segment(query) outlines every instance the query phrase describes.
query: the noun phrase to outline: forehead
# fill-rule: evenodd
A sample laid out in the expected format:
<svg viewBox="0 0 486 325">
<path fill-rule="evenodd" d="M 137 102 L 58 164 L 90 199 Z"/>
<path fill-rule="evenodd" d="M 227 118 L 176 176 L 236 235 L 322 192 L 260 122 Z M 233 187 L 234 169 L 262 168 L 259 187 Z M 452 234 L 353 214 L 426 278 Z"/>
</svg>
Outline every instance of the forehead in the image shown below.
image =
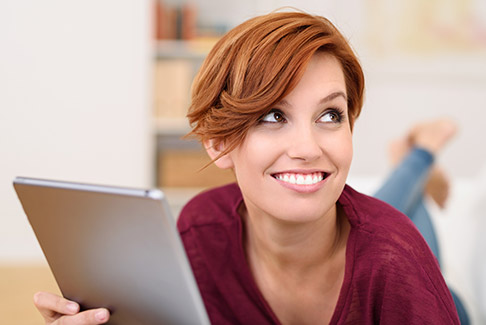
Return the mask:
<svg viewBox="0 0 486 325">
<path fill-rule="evenodd" d="M 331 80 L 338 82 L 344 82 L 344 73 L 340 62 L 334 55 L 321 51 L 317 51 L 311 58 L 307 65 L 304 73 L 304 77 L 309 75 L 315 72 L 314 74 L 317 79 L 327 80 Z M 318 72 L 317 74 L 316 69 Z"/>
<path fill-rule="evenodd" d="M 280 101 L 284 106 L 288 101 L 298 97 L 312 97 L 316 96 L 330 100 L 337 98 L 341 98 L 347 101 L 347 94 L 344 74 L 339 61 L 332 55 L 325 53 L 316 53 L 308 63 L 301 78 L 293 90 Z"/>
</svg>

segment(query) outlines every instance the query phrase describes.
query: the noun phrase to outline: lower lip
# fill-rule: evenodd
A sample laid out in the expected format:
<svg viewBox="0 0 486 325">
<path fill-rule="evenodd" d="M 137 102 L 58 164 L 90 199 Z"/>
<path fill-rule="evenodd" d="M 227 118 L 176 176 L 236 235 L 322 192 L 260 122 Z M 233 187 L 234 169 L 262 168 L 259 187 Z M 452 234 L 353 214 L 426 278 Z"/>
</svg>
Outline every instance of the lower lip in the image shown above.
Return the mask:
<svg viewBox="0 0 486 325">
<path fill-rule="evenodd" d="M 293 184 L 274 178 L 278 183 L 284 187 L 297 192 L 302 193 L 312 193 L 317 191 L 322 188 L 322 187 L 328 178 L 329 176 L 328 174 L 323 180 L 317 183 L 310 185 L 305 185 Z"/>
</svg>

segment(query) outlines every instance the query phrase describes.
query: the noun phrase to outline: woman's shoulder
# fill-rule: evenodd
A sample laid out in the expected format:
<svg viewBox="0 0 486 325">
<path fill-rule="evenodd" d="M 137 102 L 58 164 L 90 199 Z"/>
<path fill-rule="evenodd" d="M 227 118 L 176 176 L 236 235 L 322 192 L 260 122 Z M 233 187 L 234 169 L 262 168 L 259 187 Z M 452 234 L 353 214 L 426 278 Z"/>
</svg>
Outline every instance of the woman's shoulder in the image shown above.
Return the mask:
<svg viewBox="0 0 486 325">
<path fill-rule="evenodd" d="M 382 201 L 358 192 L 347 186 L 340 201 L 343 206 L 352 228 L 355 233 L 354 238 L 358 243 L 356 249 L 357 254 L 368 257 L 374 261 L 375 265 L 389 266 L 406 264 L 409 266 L 413 265 L 428 269 L 432 268 L 436 268 L 436 262 L 434 257 L 427 244 L 411 220 L 397 209 Z"/>
<path fill-rule="evenodd" d="M 416 323 L 420 317 L 431 321 L 427 323 L 455 323 L 454 306 L 436 259 L 423 238 L 408 217 L 386 203 L 369 196 L 360 193 L 347 186 L 344 191 L 340 201 L 350 221 L 352 228 L 347 247 L 347 263 L 351 265 L 348 276 L 353 289 L 349 292 L 355 292 L 359 295 L 366 293 L 371 300 L 364 303 L 370 307 L 377 303 L 381 312 L 380 318 L 386 323 Z M 404 305 L 408 306 L 409 310 L 402 309 Z M 422 301 L 428 301 L 429 305 L 424 305 Z"/>
<path fill-rule="evenodd" d="M 387 203 L 375 198 L 359 192 L 346 185 L 340 198 L 339 202 L 343 207 L 348 217 L 350 223 L 354 228 L 358 228 L 363 231 L 367 231 L 376 235 L 383 235 L 388 237 L 390 233 L 407 234 L 417 235 L 421 237 L 418 231 L 411 220 L 401 212 Z"/>
<path fill-rule="evenodd" d="M 238 207 L 242 201 L 242 194 L 236 182 L 204 191 L 193 198 L 183 207 L 179 216 L 177 224 L 180 232 L 183 232 L 192 227 L 202 226 L 216 223 L 220 224 L 233 219 Z"/>
</svg>

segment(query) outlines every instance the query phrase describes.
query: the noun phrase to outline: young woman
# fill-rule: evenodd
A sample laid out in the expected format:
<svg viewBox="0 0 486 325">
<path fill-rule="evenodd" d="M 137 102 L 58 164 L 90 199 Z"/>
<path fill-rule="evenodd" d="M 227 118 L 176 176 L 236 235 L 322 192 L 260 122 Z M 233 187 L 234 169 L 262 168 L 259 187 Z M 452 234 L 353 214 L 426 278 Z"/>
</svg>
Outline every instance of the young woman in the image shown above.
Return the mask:
<svg viewBox="0 0 486 325">
<path fill-rule="evenodd" d="M 188 115 L 193 128 L 192 134 L 199 137 L 217 166 L 233 170 L 238 183 L 205 192 L 194 198 L 182 211 L 178 226 L 211 322 L 219 324 L 459 324 L 453 301 L 430 249 L 408 218 L 387 204 L 357 192 L 345 184 L 352 157 L 352 127 L 360 112 L 363 100 L 364 80 L 359 62 L 345 39 L 326 18 L 300 13 L 273 13 L 251 19 L 232 30 L 218 42 L 205 61 L 193 85 L 192 102 Z M 76 303 L 45 293 L 35 295 L 35 303 L 49 324 L 99 324 L 109 320 L 108 310 L 98 309 L 78 313 Z"/>
</svg>

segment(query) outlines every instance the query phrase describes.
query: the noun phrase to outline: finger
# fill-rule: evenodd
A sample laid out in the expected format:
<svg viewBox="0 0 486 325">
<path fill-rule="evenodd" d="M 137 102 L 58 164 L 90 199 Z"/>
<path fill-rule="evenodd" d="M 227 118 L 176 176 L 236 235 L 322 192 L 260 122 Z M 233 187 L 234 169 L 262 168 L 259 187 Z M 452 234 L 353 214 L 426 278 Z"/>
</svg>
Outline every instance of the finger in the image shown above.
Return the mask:
<svg viewBox="0 0 486 325">
<path fill-rule="evenodd" d="M 95 325 L 102 324 L 106 323 L 109 319 L 110 315 L 108 310 L 104 308 L 99 308 L 97 309 L 92 309 L 81 312 L 75 315 L 67 315 L 60 317 L 56 323 L 58 325 Z"/>
<path fill-rule="evenodd" d="M 57 295 L 51 293 L 43 292 L 37 292 L 34 296 L 34 303 L 37 308 L 43 317 L 47 320 L 52 320 L 56 319 L 61 315 L 72 315 L 76 314 L 79 310 L 79 305 L 75 302 L 66 299 Z"/>
</svg>

